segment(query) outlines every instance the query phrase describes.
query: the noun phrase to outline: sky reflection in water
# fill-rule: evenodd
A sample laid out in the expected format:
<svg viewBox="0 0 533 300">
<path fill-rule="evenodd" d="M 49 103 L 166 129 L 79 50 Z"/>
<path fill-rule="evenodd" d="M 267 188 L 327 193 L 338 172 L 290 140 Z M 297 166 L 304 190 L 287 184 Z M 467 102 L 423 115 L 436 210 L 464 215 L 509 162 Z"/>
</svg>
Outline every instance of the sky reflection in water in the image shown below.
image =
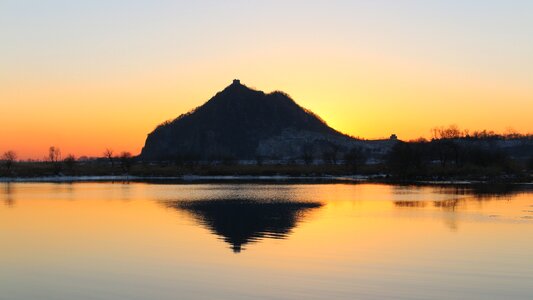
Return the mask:
<svg viewBox="0 0 533 300">
<path fill-rule="evenodd" d="M 0 299 L 173 299 L 177 298 L 226 299 L 381 299 L 385 298 L 434 299 L 502 299 L 529 299 L 533 292 L 533 243 L 529 237 L 533 234 L 533 194 L 528 186 L 396 186 L 369 184 L 144 184 L 77 183 L 73 184 L 0 184 L 0 238 L 2 245 L 0 280 Z"/>
</svg>

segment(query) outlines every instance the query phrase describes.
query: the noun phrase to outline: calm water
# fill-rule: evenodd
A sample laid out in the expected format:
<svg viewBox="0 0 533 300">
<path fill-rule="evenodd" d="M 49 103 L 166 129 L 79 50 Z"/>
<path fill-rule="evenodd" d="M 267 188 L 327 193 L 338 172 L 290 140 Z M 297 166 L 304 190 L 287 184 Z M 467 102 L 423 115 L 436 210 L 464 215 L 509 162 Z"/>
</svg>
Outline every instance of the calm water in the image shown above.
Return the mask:
<svg viewBox="0 0 533 300">
<path fill-rule="evenodd" d="M 525 188 L 406 187 L 370 184 L 214 184 L 182 185 L 79 183 L 75 184 L 0 184 L 0 300 L 54 299 L 335 299 L 533 299 L 533 190 Z"/>
</svg>

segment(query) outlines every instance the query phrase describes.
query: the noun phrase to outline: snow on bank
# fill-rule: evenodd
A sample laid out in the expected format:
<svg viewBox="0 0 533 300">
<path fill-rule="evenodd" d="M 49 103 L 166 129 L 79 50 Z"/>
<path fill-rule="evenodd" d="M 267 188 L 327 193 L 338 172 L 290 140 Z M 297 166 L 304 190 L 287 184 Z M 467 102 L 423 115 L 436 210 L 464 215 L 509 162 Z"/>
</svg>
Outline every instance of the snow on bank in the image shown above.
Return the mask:
<svg viewBox="0 0 533 300">
<path fill-rule="evenodd" d="M 137 177 L 131 176 L 45 176 L 41 177 L 8 177 L 4 178 L 0 177 L 0 182 L 48 182 L 52 183 L 71 182 L 88 182 L 111 181 L 127 181 L 136 180 Z"/>
<path fill-rule="evenodd" d="M 205 181 L 282 181 L 303 180 L 307 180 L 311 181 L 316 180 L 327 180 L 352 182 L 363 181 L 370 178 L 366 176 L 314 176 L 310 177 L 302 176 L 284 176 L 280 175 L 276 176 L 211 176 L 189 175 L 174 177 L 150 177 L 128 176 L 122 175 L 124 176 L 55 176 L 33 177 L 8 177 L 4 178 L 0 177 L 0 182 L 41 183 L 59 183 L 82 182 L 117 182 L 140 181 L 184 181 L 188 182 Z"/>
</svg>

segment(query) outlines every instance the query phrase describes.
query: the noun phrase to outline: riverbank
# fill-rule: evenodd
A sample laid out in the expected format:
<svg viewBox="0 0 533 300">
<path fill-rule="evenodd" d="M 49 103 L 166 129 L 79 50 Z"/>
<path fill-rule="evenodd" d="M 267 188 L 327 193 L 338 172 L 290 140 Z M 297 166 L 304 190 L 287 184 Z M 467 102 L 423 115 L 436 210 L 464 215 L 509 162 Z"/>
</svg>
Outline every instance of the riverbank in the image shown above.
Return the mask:
<svg viewBox="0 0 533 300">
<path fill-rule="evenodd" d="M 34 177 L 6 177 L 0 178 L 0 182 L 35 183 L 43 182 L 52 183 L 87 182 L 367 182 L 371 181 L 369 177 L 363 176 L 345 176 L 341 177 L 337 176 L 252 176 L 207 176 L 189 175 L 169 177 L 144 176 L 137 176 L 123 175 L 121 176 L 56 176 Z"/>
<path fill-rule="evenodd" d="M 70 183 L 93 182 L 135 182 L 158 183 L 281 183 L 376 183 L 402 185 L 476 185 L 499 184 L 533 185 L 533 181 L 527 181 L 504 179 L 497 180 L 493 179 L 479 179 L 475 180 L 457 179 L 399 179 L 385 175 L 365 176 L 361 175 L 341 176 L 288 176 L 284 175 L 270 176 L 249 176 L 245 175 L 239 176 L 230 175 L 222 176 L 206 176 L 194 175 L 172 176 L 133 176 L 129 175 L 107 176 L 60 176 L 22 177 L 0 177 L 0 183 Z"/>
<path fill-rule="evenodd" d="M 0 182 L 74 182 L 105 181 L 109 182 L 120 181 L 165 181 L 188 182 L 217 181 L 284 181 L 375 182 L 408 184 L 421 182 L 452 183 L 533 183 L 533 174 L 529 171 L 522 169 L 472 168 L 467 166 L 463 168 L 443 168 L 436 166 L 424 170 L 424 172 L 403 174 L 393 173 L 385 164 L 378 164 L 355 166 L 340 164 L 329 164 L 325 165 L 279 164 L 260 165 L 250 164 L 220 164 L 216 165 L 204 164 L 179 165 L 173 164 L 149 164 L 137 163 L 126 166 L 97 162 L 81 162 L 71 165 L 57 165 L 41 162 L 19 163 L 8 171 L 0 169 Z"/>
</svg>

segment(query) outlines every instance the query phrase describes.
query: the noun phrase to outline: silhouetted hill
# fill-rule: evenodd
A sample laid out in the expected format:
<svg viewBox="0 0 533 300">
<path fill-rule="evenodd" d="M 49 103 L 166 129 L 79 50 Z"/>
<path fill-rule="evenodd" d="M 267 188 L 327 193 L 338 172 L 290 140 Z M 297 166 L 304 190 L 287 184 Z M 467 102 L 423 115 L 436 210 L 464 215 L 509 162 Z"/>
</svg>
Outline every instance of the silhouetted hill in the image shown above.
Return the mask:
<svg viewBox="0 0 533 300">
<path fill-rule="evenodd" d="M 259 156 L 270 158 L 298 158 L 307 148 L 317 157 L 329 147 L 340 149 L 348 149 L 356 140 L 340 133 L 330 127 L 316 115 L 300 106 L 286 94 L 282 92 L 266 93 L 248 88 L 236 79 L 232 84 L 217 94 L 202 106 L 169 122 L 165 122 L 149 134 L 141 154 L 143 160 L 173 160 L 183 158 L 204 159 L 253 159 Z"/>
</svg>

